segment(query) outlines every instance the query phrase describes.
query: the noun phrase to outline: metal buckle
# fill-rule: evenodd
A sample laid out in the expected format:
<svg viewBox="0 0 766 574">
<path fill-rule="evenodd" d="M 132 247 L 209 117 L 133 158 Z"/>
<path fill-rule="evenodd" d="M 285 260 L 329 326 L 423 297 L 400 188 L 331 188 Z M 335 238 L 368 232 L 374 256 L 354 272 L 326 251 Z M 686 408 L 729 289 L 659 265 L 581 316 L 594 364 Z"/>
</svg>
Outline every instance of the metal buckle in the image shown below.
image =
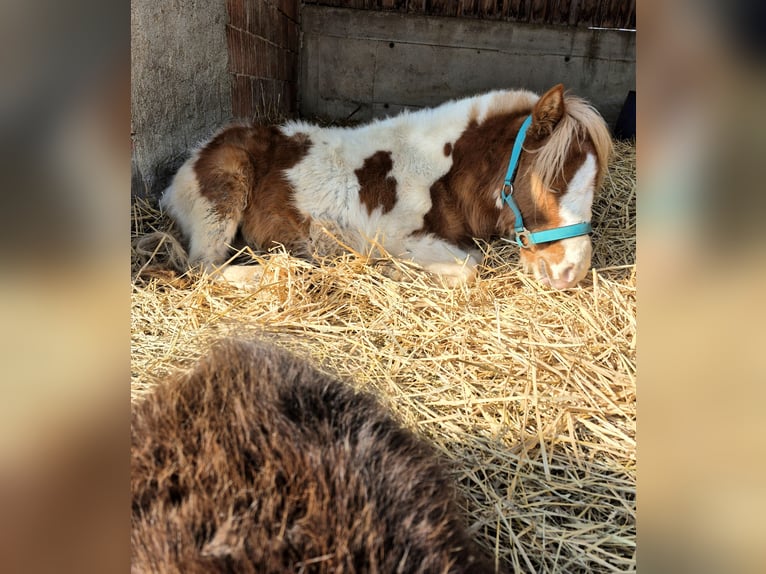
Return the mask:
<svg viewBox="0 0 766 574">
<path fill-rule="evenodd" d="M 531 236 L 531 232 L 525 228 L 520 231 L 515 231 L 516 242 L 519 247 L 528 249 L 535 244 Z"/>
<path fill-rule="evenodd" d="M 506 201 L 506 197 L 510 197 L 513 194 L 514 188 L 512 183 L 504 183 L 502 188 L 501 191 L 502 198 L 505 202 Z"/>
</svg>

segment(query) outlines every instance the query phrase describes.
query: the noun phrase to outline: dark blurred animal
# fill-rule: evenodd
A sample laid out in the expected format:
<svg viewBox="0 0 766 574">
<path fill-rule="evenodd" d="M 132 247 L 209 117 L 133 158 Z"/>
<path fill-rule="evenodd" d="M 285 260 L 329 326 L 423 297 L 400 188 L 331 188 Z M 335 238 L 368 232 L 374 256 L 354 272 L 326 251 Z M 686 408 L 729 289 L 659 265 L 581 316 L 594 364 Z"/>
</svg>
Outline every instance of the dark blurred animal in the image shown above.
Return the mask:
<svg viewBox="0 0 766 574">
<path fill-rule="evenodd" d="M 468 534 L 455 501 L 456 491 L 431 448 L 402 427 L 372 397 L 319 372 L 305 362 L 264 343 L 229 341 L 216 345 L 190 374 L 177 375 L 159 386 L 133 409 L 131 434 L 132 572 L 237 573 L 318 572 L 346 573 L 468 573 L 495 572 L 494 566 Z"/>
</svg>

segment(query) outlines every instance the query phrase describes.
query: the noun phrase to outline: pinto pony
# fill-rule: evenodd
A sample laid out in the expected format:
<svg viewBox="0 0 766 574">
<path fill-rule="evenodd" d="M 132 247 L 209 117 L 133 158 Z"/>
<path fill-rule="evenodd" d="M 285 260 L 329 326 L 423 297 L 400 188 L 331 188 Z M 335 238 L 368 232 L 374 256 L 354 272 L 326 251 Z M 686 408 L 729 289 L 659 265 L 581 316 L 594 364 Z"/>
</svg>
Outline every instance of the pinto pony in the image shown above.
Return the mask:
<svg viewBox="0 0 766 574">
<path fill-rule="evenodd" d="M 133 410 L 131 427 L 132 573 L 182 572 L 187 574 L 316 572 L 341 574 L 432 573 L 446 574 L 495 573 L 494 565 L 468 534 L 455 499 L 455 489 L 431 447 L 400 426 L 373 398 L 323 374 L 285 352 L 261 343 L 231 341 L 217 345 L 189 374 L 176 376 L 160 385 Z"/>
<path fill-rule="evenodd" d="M 375 242 L 393 256 L 408 259 L 455 285 L 472 279 L 482 256 L 473 239 L 509 238 L 521 246 L 521 263 L 544 284 L 562 289 L 576 285 L 587 273 L 591 259 L 590 224 L 592 199 L 603 178 L 612 146 L 608 130 L 601 116 L 583 100 L 566 94 L 559 84 L 540 97 L 529 91 L 496 91 L 352 128 L 329 128 L 293 121 L 280 126 L 229 126 L 197 150 L 180 169 L 160 202 L 189 240 L 189 261 L 211 270 L 226 260 L 228 247 L 239 231 L 247 245 L 265 249 L 280 245 L 305 257 L 311 220 L 328 221 L 351 233 L 358 251 Z"/>
</svg>

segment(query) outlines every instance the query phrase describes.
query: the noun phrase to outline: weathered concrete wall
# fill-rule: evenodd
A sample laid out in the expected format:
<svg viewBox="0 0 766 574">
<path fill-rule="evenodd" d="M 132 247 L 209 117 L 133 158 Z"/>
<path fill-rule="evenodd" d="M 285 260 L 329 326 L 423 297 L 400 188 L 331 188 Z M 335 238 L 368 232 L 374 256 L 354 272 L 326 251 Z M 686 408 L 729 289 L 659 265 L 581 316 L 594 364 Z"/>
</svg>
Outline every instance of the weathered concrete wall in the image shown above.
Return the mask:
<svg viewBox="0 0 766 574">
<path fill-rule="evenodd" d="M 132 56 L 131 89 L 132 181 L 132 192 L 140 194 L 158 192 L 185 157 L 188 149 L 232 117 L 231 79 L 227 69 L 228 59 L 225 32 L 227 19 L 225 1 L 191 0 L 156 1 L 152 0 L 131 0 L 131 46 Z"/>
<path fill-rule="evenodd" d="M 545 26 L 453 18 L 445 18 L 311 6 L 304 6 L 301 17 L 303 34 L 299 109 L 303 115 L 364 120 L 393 114 L 404 108 L 435 105 L 447 100 L 497 88 L 525 88 L 541 92 L 560 82 L 595 105 L 610 124 L 615 122 L 628 91 L 635 88 L 635 34 L 631 32 Z"/>
</svg>

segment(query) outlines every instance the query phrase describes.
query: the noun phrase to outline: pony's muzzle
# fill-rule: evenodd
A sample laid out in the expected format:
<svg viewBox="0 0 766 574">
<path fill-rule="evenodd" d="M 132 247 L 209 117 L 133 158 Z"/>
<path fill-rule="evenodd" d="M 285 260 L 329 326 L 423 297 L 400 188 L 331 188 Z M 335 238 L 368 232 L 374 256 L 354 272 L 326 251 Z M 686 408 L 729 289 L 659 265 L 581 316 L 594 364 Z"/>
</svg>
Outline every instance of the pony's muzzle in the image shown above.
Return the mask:
<svg viewBox="0 0 766 574">
<path fill-rule="evenodd" d="M 587 275 L 591 262 L 591 243 L 589 237 L 577 237 L 560 241 L 546 249 L 539 249 L 533 252 L 522 250 L 521 255 L 522 264 L 527 272 L 531 272 L 542 285 L 560 290 L 568 289 L 575 286 Z"/>
</svg>

